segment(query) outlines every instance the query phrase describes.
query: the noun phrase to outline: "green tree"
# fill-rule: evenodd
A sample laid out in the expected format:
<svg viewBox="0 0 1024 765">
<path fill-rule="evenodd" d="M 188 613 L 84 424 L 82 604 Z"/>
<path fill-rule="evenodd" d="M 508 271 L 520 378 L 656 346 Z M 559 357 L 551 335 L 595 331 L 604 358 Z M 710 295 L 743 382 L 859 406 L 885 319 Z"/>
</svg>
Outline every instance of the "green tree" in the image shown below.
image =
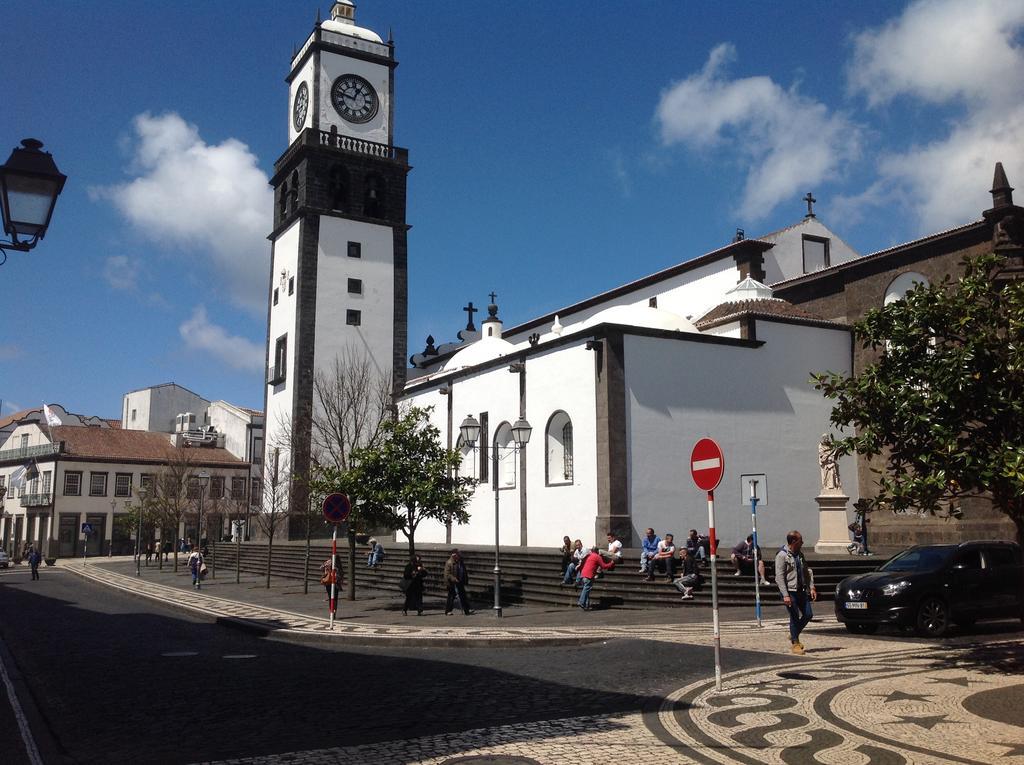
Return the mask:
<svg viewBox="0 0 1024 765">
<path fill-rule="evenodd" d="M 412 407 L 398 417 L 383 424 L 380 439 L 374 446 L 354 450 L 352 456 L 353 466 L 346 477 L 355 486 L 366 513 L 383 521 L 388 527 L 399 530 L 407 537 L 410 555 L 415 553 L 415 532 L 420 523 L 427 518 L 444 522 L 449 518 L 462 525 L 470 519 L 465 506 L 472 494 L 474 479 L 468 477 L 452 478 L 461 457 L 457 450 L 448 450 L 441 443 L 439 430 L 429 420 L 430 409 Z"/>
<path fill-rule="evenodd" d="M 987 497 L 1016 524 L 1018 540 L 1024 543 L 1024 282 L 995 279 L 1006 260 L 994 254 L 963 260 L 964 276 L 927 286 L 918 285 L 902 299 L 868 313 L 853 328 L 855 341 L 875 352 L 877 359 L 852 376 L 832 373 L 814 375 L 815 387 L 836 402 L 831 414 L 833 425 L 854 428 L 852 435 L 834 441 L 836 456 L 853 453 L 884 461 L 873 506 L 886 505 L 897 511 L 911 508 L 938 513 L 964 496 Z"/>
</svg>

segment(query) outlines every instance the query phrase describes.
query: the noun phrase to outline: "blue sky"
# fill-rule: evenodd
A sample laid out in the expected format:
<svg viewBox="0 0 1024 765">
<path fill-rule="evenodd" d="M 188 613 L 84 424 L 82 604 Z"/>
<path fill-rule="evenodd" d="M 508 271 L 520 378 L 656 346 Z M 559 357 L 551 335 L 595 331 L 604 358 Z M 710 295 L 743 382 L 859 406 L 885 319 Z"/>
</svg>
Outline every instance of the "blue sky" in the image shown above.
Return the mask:
<svg viewBox="0 0 1024 765">
<path fill-rule="evenodd" d="M 814 192 L 820 219 L 863 254 L 975 219 L 987 205 L 994 161 L 1002 160 L 1012 183 L 1024 184 L 1024 4 L 1017 2 L 838 3 L 756 2 L 405 2 L 361 0 L 356 22 L 396 41 L 396 143 L 409 149 L 410 353 L 421 350 L 427 334 L 449 342 L 466 319 L 461 307 L 494 291 L 508 326 L 724 245 L 739 226 L 754 237 L 800 220 L 806 191 Z M 0 396 L 3 414 L 51 401 L 85 414 L 118 417 L 123 392 L 171 380 L 208 397 L 261 409 L 271 209 L 268 177 L 287 140 L 287 68 L 293 48 L 310 33 L 318 6 L 326 18 L 331 2 L 277 0 L 66 3 L 8 0 L 0 6 L 0 65 L 6 90 L 0 136 L 2 159 L 24 136 L 40 138 L 69 179 L 46 238 L 31 254 L 13 253 L 1 268 Z"/>
</svg>

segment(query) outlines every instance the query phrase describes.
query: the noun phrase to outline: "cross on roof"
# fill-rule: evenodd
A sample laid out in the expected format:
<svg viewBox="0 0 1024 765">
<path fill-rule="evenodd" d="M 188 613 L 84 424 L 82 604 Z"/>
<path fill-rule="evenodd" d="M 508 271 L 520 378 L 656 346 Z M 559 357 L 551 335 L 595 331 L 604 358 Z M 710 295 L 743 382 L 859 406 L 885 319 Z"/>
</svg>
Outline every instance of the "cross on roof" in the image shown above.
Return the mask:
<svg viewBox="0 0 1024 765">
<path fill-rule="evenodd" d="M 496 299 L 497 295 L 492 291 L 489 295 L 492 304 L 493 303 L 494 303 Z"/>
<path fill-rule="evenodd" d="M 473 321 L 473 315 L 480 310 L 474 307 L 472 301 L 470 301 L 467 306 L 461 309 L 468 313 L 468 319 L 466 329 L 468 331 L 475 331 L 475 327 Z"/>
<path fill-rule="evenodd" d="M 816 218 L 815 214 L 813 210 L 813 204 L 817 202 L 817 201 L 812 195 L 809 191 L 803 199 L 807 204 L 808 211 L 805 217 L 808 218 Z"/>
</svg>

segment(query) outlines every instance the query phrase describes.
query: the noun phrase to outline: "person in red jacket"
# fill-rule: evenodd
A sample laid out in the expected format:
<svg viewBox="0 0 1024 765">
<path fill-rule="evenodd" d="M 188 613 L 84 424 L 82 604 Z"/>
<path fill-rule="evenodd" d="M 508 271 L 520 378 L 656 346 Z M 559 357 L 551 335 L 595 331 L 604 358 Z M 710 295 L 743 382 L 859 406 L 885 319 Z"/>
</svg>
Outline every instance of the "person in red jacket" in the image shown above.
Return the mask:
<svg viewBox="0 0 1024 765">
<path fill-rule="evenodd" d="M 579 608 L 585 611 L 590 610 L 589 601 L 591 590 L 599 568 L 609 570 L 615 568 L 615 560 L 605 561 L 597 546 L 591 548 L 590 552 L 584 560 L 581 567 L 582 589 L 578 603 Z"/>
</svg>

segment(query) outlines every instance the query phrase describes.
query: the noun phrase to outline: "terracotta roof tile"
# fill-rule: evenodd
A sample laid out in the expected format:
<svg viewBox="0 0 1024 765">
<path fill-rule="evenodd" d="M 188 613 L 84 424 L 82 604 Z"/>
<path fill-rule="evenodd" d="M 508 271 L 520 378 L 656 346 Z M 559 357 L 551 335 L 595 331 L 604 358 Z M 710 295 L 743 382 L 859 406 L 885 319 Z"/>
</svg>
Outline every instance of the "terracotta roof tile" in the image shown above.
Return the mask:
<svg viewBox="0 0 1024 765">
<path fill-rule="evenodd" d="M 845 326 L 840 323 L 828 321 L 817 315 L 813 314 L 786 301 L 776 298 L 765 298 L 752 300 L 736 301 L 719 304 L 695 322 L 695 326 L 699 329 L 703 329 L 737 319 L 741 316 L 750 315 L 767 318 L 777 317 L 838 326 Z"/>
<path fill-rule="evenodd" d="M 65 454 L 70 457 L 89 458 L 100 460 L 133 460 L 143 462 L 166 462 L 176 458 L 179 450 L 174 447 L 168 434 L 108 428 L 61 426 L 52 429 L 54 440 L 65 442 Z M 242 466 L 247 464 L 222 448 L 195 448 L 187 450 L 197 464 Z"/>
</svg>

